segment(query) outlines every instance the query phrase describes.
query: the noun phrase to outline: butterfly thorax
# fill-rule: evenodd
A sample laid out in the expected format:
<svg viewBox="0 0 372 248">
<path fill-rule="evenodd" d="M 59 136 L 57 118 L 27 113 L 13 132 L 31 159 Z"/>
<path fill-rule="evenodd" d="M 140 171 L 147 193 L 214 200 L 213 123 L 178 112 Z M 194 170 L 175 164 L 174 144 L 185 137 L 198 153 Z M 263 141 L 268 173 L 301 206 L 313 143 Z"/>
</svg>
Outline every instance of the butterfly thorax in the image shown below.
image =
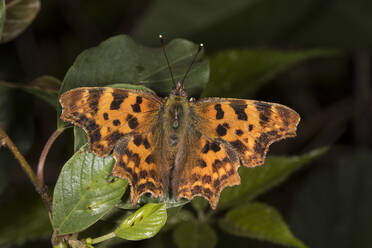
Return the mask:
<svg viewBox="0 0 372 248">
<path fill-rule="evenodd" d="M 184 138 L 187 123 L 189 112 L 189 107 L 187 99 L 185 96 L 182 96 L 170 94 L 165 105 L 164 112 L 164 120 L 163 125 L 165 137 L 169 146 L 169 150 L 176 154 L 178 145 L 182 142 L 183 136 Z"/>
</svg>

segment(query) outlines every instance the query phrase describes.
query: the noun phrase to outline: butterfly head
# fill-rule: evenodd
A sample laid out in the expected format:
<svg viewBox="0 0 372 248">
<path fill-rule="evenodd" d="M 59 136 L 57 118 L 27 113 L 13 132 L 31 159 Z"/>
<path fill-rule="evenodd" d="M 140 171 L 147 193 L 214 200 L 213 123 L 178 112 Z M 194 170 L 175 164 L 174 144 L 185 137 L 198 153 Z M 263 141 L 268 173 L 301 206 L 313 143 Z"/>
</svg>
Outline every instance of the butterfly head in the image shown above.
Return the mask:
<svg viewBox="0 0 372 248">
<path fill-rule="evenodd" d="M 184 81 L 178 81 L 176 84 L 176 85 L 172 90 L 170 94 L 172 95 L 184 97 L 187 97 L 187 93 L 184 87 L 183 82 Z"/>
</svg>

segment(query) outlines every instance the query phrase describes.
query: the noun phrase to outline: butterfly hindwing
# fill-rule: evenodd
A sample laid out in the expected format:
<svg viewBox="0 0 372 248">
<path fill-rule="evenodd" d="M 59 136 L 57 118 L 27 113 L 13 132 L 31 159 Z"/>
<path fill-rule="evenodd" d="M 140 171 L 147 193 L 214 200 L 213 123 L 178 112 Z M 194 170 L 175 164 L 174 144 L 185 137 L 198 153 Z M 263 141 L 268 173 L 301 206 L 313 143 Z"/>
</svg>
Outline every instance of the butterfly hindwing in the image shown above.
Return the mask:
<svg viewBox="0 0 372 248">
<path fill-rule="evenodd" d="M 134 206 L 137 203 L 140 196 L 147 192 L 152 193 L 153 197 L 157 198 L 158 196 L 164 197 L 164 190 L 161 178 L 161 164 L 158 162 L 157 157 L 154 151 L 156 148 L 156 143 L 151 132 L 146 133 L 148 134 L 139 134 L 128 136 L 122 139 L 115 148 L 113 155 L 117 161 L 113 170 L 113 175 L 122 178 L 127 178 L 131 186 L 131 201 Z"/>
<path fill-rule="evenodd" d="M 203 98 L 191 106 L 196 115 L 198 120 L 198 126 L 203 134 L 210 138 L 223 141 L 226 146 L 230 146 L 238 155 L 243 165 L 251 167 L 263 164 L 269 145 L 276 141 L 289 137 L 294 137 L 296 134 L 296 129 L 300 119 L 299 115 L 293 110 L 283 105 L 259 101 L 234 99 L 212 98 Z"/>
<path fill-rule="evenodd" d="M 60 102 L 62 106 L 62 112 L 61 119 L 65 121 L 70 122 L 86 131 L 89 143 L 89 150 L 100 156 L 105 156 L 109 154 L 118 140 L 130 133 L 146 133 L 151 126 L 160 107 L 161 103 L 161 99 L 152 93 L 141 91 L 101 87 L 83 87 L 70 90 L 60 97 Z"/>
<path fill-rule="evenodd" d="M 175 171 L 173 175 L 173 188 L 176 199 L 185 198 L 191 200 L 193 197 L 198 195 L 208 199 L 212 208 L 216 209 L 220 193 L 224 187 L 240 184 L 240 178 L 238 173 L 239 159 L 237 155 L 233 152 L 231 148 L 216 140 L 212 140 L 202 135 L 194 129 L 189 129 L 180 157 L 175 165 Z"/>
</svg>

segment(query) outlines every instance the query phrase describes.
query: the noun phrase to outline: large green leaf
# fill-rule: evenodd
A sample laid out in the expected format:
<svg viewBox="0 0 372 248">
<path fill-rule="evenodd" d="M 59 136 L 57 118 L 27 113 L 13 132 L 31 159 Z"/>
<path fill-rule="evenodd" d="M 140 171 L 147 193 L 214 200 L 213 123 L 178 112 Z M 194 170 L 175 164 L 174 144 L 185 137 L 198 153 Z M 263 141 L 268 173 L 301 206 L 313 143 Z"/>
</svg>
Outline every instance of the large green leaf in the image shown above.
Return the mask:
<svg viewBox="0 0 372 248">
<path fill-rule="evenodd" d="M 372 183 L 371 177 L 372 173 L 372 150 L 352 147 L 344 148 L 346 147 L 334 147 L 327 160 L 325 160 L 314 169 L 309 171 L 301 184 L 297 186 L 296 194 L 290 207 L 289 217 L 289 223 L 298 236 L 312 247 L 336 247 L 340 248 L 355 247 L 370 247 L 372 243 L 371 227 L 372 215 L 372 199 L 371 195 Z"/>
<path fill-rule="evenodd" d="M 243 201 L 251 200 L 275 186 L 283 182 L 286 178 L 305 164 L 318 157 L 324 153 L 327 149 L 325 148 L 320 148 L 299 156 L 285 157 L 277 156 L 267 157 L 265 165 L 253 168 L 240 168 L 239 172 L 241 179 L 241 184 L 237 186 L 225 188 L 222 193 L 218 207 L 219 210 L 239 203 Z"/>
<path fill-rule="evenodd" d="M 114 159 L 110 156 L 103 158 L 95 155 L 88 152 L 87 146 L 83 146 L 80 150 L 73 155 L 70 160 L 66 162 L 61 172 L 54 190 L 53 205 L 53 228 L 58 231 L 58 234 L 64 234 L 78 232 L 85 229 L 96 222 L 115 206 L 119 202 L 127 187 L 127 181 L 120 179 L 111 177 L 111 173 L 114 163 Z"/>
<path fill-rule="evenodd" d="M 164 203 L 160 204 L 153 203 L 149 203 L 144 206 L 126 218 L 114 232 L 116 236 L 124 239 L 131 240 L 138 240 L 150 238 L 157 234 L 164 225 L 166 221 L 167 217 L 166 205 Z"/>
<path fill-rule="evenodd" d="M 225 231 L 234 235 L 269 241 L 287 246 L 298 247 L 302 248 L 306 247 L 301 241 L 295 238 L 281 216 L 276 209 L 265 204 L 261 203 L 252 203 L 247 205 L 242 205 L 227 212 L 223 219 L 219 219 L 219 226 Z"/>
<path fill-rule="evenodd" d="M 29 241 L 49 238 L 52 232 L 52 228 L 49 219 L 46 207 L 35 192 L 23 191 L 19 188 L 15 189 L 17 193 L 13 199 L 6 198 L 7 201 L 2 203 L 0 207 L 0 217 L 1 221 L 0 230 L 0 246 L 3 247 L 8 245 L 12 247 L 16 245 L 21 246 L 24 242 Z"/>
<path fill-rule="evenodd" d="M 128 36 L 124 35 L 120 35 L 111 38 L 103 42 L 98 46 L 87 50 L 80 54 L 65 76 L 60 91 L 61 94 L 73 88 L 85 86 L 105 86 L 118 83 L 127 83 L 141 85 L 145 86 L 153 90 L 160 95 L 168 95 L 173 85 L 171 77 L 163 52 L 162 48 L 149 48 L 136 43 Z M 196 52 L 198 47 L 197 45 L 189 41 L 181 39 L 177 39 L 170 42 L 166 47 L 168 57 L 176 81 L 182 79 Z M 199 95 L 207 83 L 209 78 L 209 64 L 207 60 L 199 59 L 192 68 L 185 82 L 185 87 L 188 91 L 189 95 Z M 199 57 L 201 59 L 202 53 Z"/>
<path fill-rule="evenodd" d="M 3 27 L 2 36 L 0 32 L 0 43 L 4 43 L 10 41 L 14 39 L 22 33 L 33 21 L 37 15 L 40 9 L 40 0 L 23 0 L 21 1 L 15 0 L 11 1 L 7 1 L 6 8 L 6 16 L 5 21 Z M 1 28 L 1 13 L 0 14 L 0 30 Z M 0 11 L 1 12 L 1 6 Z"/>
<path fill-rule="evenodd" d="M 214 230 L 207 223 L 196 221 L 188 221 L 182 223 L 177 226 L 173 233 L 173 238 L 175 242 L 179 248 L 212 248 L 216 246 L 217 242 L 217 236 Z"/>
<path fill-rule="evenodd" d="M 219 52 L 211 58 L 211 78 L 202 96 L 236 97 L 244 97 L 252 95 L 254 91 L 274 77 L 279 73 L 282 72 L 297 63 L 315 57 L 334 55 L 334 52 L 323 50 L 286 51 L 272 50 L 252 50 L 247 49 L 243 50 L 230 50 Z"/>
</svg>

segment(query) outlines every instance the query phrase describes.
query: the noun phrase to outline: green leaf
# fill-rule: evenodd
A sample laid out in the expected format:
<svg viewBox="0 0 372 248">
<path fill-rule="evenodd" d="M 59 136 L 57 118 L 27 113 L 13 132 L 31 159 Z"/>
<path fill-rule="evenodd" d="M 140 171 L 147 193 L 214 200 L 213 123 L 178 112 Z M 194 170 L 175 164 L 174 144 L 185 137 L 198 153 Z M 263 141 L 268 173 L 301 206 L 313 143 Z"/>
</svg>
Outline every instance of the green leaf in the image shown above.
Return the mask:
<svg viewBox="0 0 372 248">
<path fill-rule="evenodd" d="M 202 212 L 209 206 L 209 203 L 205 198 L 198 196 L 196 197 L 192 200 L 192 206 L 193 206 L 195 210 Z"/>
<path fill-rule="evenodd" d="M 126 218 L 114 232 L 118 237 L 129 240 L 138 240 L 150 238 L 157 234 L 164 225 L 167 218 L 166 205 L 164 204 L 149 203 L 138 210 Z"/>
<path fill-rule="evenodd" d="M 223 219 L 219 219 L 219 225 L 222 230 L 234 235 L 268 241 L 287 246 L 304 248 L 306 246 L 299 240 L 294 237 L 278 211 L 274 208 L 262 203 L 251 203 L 251 204 L 240 206 L 227 212 Z"/>
<path fill-rule="evenodd" d="M 6 16 L 5 1 L 6 0 L 0 0 L 0 39 L 1 41 L 3 30 L 3 28 Z"/>
<path fill-rule="evenodd" d="M 216 246 L 217 242 L 217 236 L 214 230 L 207 223 L 195 221 L 190 221 L 179 224 L 173 232 L 173 238 L 175 242 L 179 248 L 212 248 Z"/>
<path fill-rule="evenodd" d="M 356 146 L 347 148 L 334 146 L 329 158 L 325 159 L 315 168 L 309 171 L 295 190 L 296 195 L 292 200 L 293 204 L 289 205 L 289 223 L 298 236 L 312 247 L 335 247 L 339 248 L 358 247 L 370 247 L 372 243 L 371 229 L 372 211 L 372 199 L 371 195 L 372 183 L 371 177 L 372 173 L 372 149 L 358 149 Z"/>
<path fill-rule="evenodd" d="M 168 218 L 166 224 L 163 229 L 165 231 L 172 229 L 172 228 L 181 223 L 195 220 L 195 218 L 192 212 L 189 211 L 184 209 L 181 209 L 181 207 L 177 207 L 179 208 L 174 208 L 168 209 Z M 173 212 L 174 210 L 174 214 Z"/>
<path fill-rule="evenodd" d="M 211 58 L 211 79 L 203 93 L 203 97 L 209 96 L 230 97 L 242 97 L 252 95 L 254 91 L 283 71 L 300 62 L 311 58 L 334 55 L 335 53 L 330 51 L 324 50 L 285 51 L 265 50 L 229 50 L 220 52 Z"/>
<path fill-rule="evenodd" d="M 125 192 L 127 187 L 127 181 L 120 179 L 111 177 L 111 173 L 114 163 L 114 159 L 110 156 L 103 158 L 88 152 L 87 146 L 83 146 L 80 150 L 73 155 L 70 160 L 66 162 L 57 181 L 54 191 L 53 204 L 53 227 L 60 235 L 69 233 L 78 232 L 85 229 L 96 222 L 112 209 L 120 200 L 120 199 Z"/>
<path fill-rule="evenodd" d="M 73 128 L 74 136 L 74 152 L 76 152 L 83 146 L 88 143 L 87 135 L 86 134 L 84 130 L 78 127 L 74 126 Z"/>
<path fill-rule="evenodd" d="M 276 156 L 267 157 L 265 165 L 258 167 L 250 168 L 240 167 L 239 172 L 241 179 L 241 184 L 237 186 L 225 188 L 221 195 L 218 210 L 219 210 L 238 204 L 244 201 L 248 201 L 276 186 L 285 180 L 294 172 L 301 168 L 302 166 L 325 153 L 328 148 L 320 148 L 299 156 L 286 157 Z"/>
<path fill-rule="evenodd" d="M 16 245 L 20 247 L 24 242 L 29 241 L 49 238 L 52 232 L 47 210 L 45 206 L 38 195 L 33 193 L 22 191 L 22 189 L 16 189 L 17 194 L 11 199 L 7 198 L 6 202 L 2 202 L 0 209 L 0 217 L 1 221 L 0 230 L 0 245 L 1 247 L 9 245 L 12 247 Z"/>
<path fill-rule="evenodd" d="M 160 95 L 168 95 L 173 85 L 171 77 L 163 52 L 162 48 L 148 48 L 134 42 L 129 36 L 124 35 L 120 35 L 111 38 L 103 42 L 98 46 L 87 50 L 80 54 L 68 71 L 63 81 L 59 94 L 61 94 L 73 88 L 87 86 L 105 86 L 120 83 L 132 84 L 145 86 L 153 90 Z M 170 64 L 176 81 L 182 79 L 198 48 L 197 45 L 189 41 L 181 39 L 177 39 L 170 42 L 166 48 Z M 193 66 L 185 82 L 185 87 L 190 95 L 199 95 L 202 91 L 207 83 L 209 78 L 209 64 L 207 60 L 199 59 Z M 198 58 L 203 58 L 201 53 Z"/>
<path fill-rule="evenodd" d="M 0 81 L 0 86 L 3 87 L 14 88 L 18 88 L 35 96 L 36 96 L 45 101 L 49 104 L 54 108 L 57 109 L 58 99 L 57 97 L 59 88 L 61 83 L 59 80 L 51 76 L 42 76 L 37 78 L 28 85 L 17 84 Z"/>
<path fill-rule="evenodd" d="M 6 16 L 5 21 L 3 25 L 2 35 L 0 37 L 0 43 L 4 43 L 10 41 L 14 39 L 22 33 L 33 21 L 37 15 L 40 9 L 40 0 L 24 0 L 20 1 L 14 0 L 12 1 L 8 1 L 5 6 L 6 10 Z M 1 21 L 1 15 L 0 17 L 0 23 Z"/>
</svg>

